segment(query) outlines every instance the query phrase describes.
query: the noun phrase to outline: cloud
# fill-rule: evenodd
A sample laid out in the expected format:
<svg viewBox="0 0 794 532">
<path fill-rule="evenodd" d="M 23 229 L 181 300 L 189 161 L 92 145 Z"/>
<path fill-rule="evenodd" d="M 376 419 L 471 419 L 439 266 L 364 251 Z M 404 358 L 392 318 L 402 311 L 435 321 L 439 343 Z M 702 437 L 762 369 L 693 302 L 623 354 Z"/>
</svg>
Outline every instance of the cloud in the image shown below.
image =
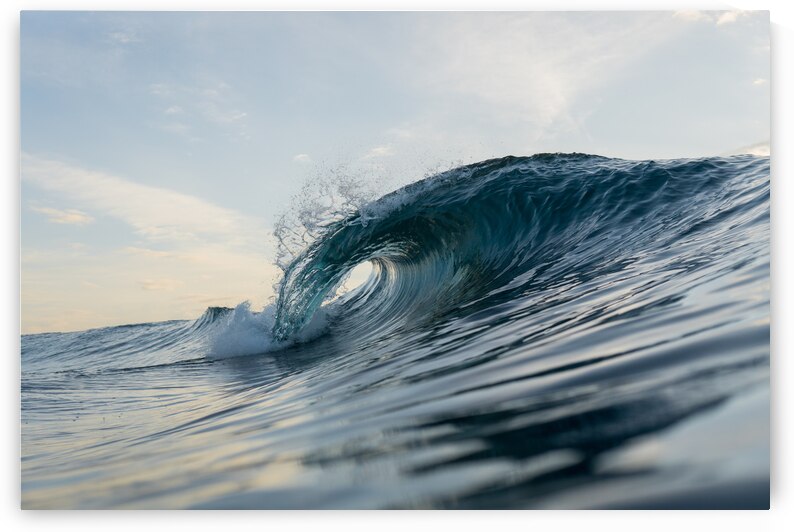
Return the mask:
<svg viewBox="0 0 794 532">
<path fill-rule="evenodd" d="M 270 233 L 261 221 L 197 197 L 172 190 L 133 182 L 120 177 L 30 155 L 22 154 L 22 177 L 26 184 L 54 193 L 82 209 L 121 221 L 130 227 L 132 236 L 116 226 L 99 241 L 90 243 L 90 248 L 69 243 L 51 244 L 39 249 L 25 242 L 22 255 L 22 328 L 25 333 L 61 330 L 76 330 L 106 325 L 198 317 L 208 305 L 233 306 L 244 300 L 252 300 L 255 305 L 263 304 L 272 294 L 271 286 L 280 272 L 272 262 L 274 251 Z M 118 243 L 108 247 L 107 240 Z M 72 213 L 73 209 L 58 212 Z"/>
<path fill-rule="evenodd" d="M 135 183 L 119 177 L 25 154 L 22 160 L 22 171 L 23 179 L 43 189 L 57 193 L 107 216 L 113 217 L 130 225 L 137 234 L 152 241 L 177 243 L 194 242 L 223 242 L 228 245 L 242 247 L 257 247 L 261 245 L 264 229 L 259 221 L 193 196 L 168 189 Z M 39 211 L 51 216 L 76 223 L 87 219 L 83 211 L 60 211 L 48 209 Z"/>
<path fill-rule="evenodd" d="M 138 42 L 142 41 L 134 30 L 129 29 L 127 30 L 122 30 L 111 32 L 108 35 L 109 40 L 116 43 L 124 45 L 131 43 Z"/>
<path fill-rule="evenodd" d="M 205 118 L 217 124 L 228 124 L 242 120 L 247 116 L 247 113 L 234 109 L 227 109 L 222 107 L 218 102 L 209 101 L 198 104 Z"/>
<path fill-rule="evenodd" d="M 769 156 L 771 152 L 769 143 L 764 143 L 752 146 L 745 151 L 750 155 L 763 156 L 761 157 Z"/>
<path fill-rule="evenodd" d="M 521 14 L 509 13 L 484 17 L 477 14 L 445 14 L 444 19 L 432 18 L 432 27 L 421 27 L 422 39 L 416 41 L 414 64 L 421 70 L 413 79 L 424 88 L 429 88 L 443 98 L 440 108 L 447 104 L 451 112 L 466 115 L 466 122 L 482 121 L 519 124 L 536 138 L 562 131 L 580 129 L 573 107 L 584 100 L 583 96 L 607 82 L 661 42 L 674 38 L 675 26 L 668 17 L 652 13 L 565 13 Z"/>
<path fill-rule="evenodd" d="M 765 157 L 770 155 L 770 141 L 765 141 L 754 144 L 747 146 L 742 147 L 725 153 L 724 155 L 735 155 L 746 154 Z"/>
<path fill-rule="evenodd" d="M 308 154 L 303 153 L 299 154 L 298 154 L 293 157 L 293 161 L 299 163 L 309 163 L 313 160 L 311 158 Z"/>
<path fill-rule="evenodd" d="M 369 150 L 369 151 L 362 157 L 366 159 L 373 158 L 386 157 L 390 156 L 394 154 L 394 150 L 392 145 L 380 145 L 382 146 L 377 146 Z"/>
<path fill-rule="evenodd" d="M 193 85 L 189 85 L 166 83 L 149 84 L 149 94 L 162 101 L 167 105 L 164 114 L 169 115 L 188 115 L 224 129 L 235 134 L 237 138 L 245 140 L 250 139 L 246 120 L 249 114 L 237 105 L 237 96 L 230 85 L 222 81 L 208 81 L 204 80 Z M 159 126 L 163 129 L 182 135 L 184 131 L 174 127 L 174 123 Z"/>
<path fill-rule="evenodd" d="M 82 211 L 75 209 L 68 209 L 64 210 L 46 207 L 31 207 L 31 210 L 45 215 L 50 222 L 61 224 L 80 225 L 86 225 L 93 222 L 94 218 Z"/>
<path fill-rule="evenodd" d="M 763 78 L 758 78 L 753 81 L 753 85 L 755 85 L 757 86 L 766 84 L 768 81 L 767 79 Z"/>
<path fill-rule="evenodd" d="M 740 11 L 728 11 L 719 15 L 716 20 L 716 24 L 717 26 L 734 23 L 739 17 L 744 13 Z"/>
<path fill-rule="evenodd" d="M 674 18 L 690 22 L 708 22 L 720 26 L 736 22 L 740 17 L 746 15 L 745 11 L 738 10 L 724 11 L 708 11 L 686 10 L 673 12 Z"/>
</svg>

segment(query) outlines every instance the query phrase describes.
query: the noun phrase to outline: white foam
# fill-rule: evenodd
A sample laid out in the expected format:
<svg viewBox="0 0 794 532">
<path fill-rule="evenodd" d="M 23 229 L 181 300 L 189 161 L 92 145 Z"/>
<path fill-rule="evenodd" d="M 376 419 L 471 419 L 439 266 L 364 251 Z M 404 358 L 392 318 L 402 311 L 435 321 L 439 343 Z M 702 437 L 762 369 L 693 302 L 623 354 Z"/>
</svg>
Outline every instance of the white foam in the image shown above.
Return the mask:
<svg viewBox="0 0 794 532">
<path fill-rule="evenodd" d="M 274 340 L 271 333 L 275 319 L 275 305 L 266 305 L 261 312 L 250 311 L 250 303 L 246 301 L 237 305 L 233 311 L 214 333 L 210 335 L 208 357 L 218 359 L 261 354 L 286 348 L 297 343 L 307 342 L 324 334 L 327 329 L 332 311 L 326 308 L 322 308 L 317 311 L 307 325 L 293 338 L 284 342 L 278 342 Z"/>
<path fill-rule="evenodd" d="M 222 358 L 263 353 L 272 350 L 277 347 L 270 333 L 272 329 L 274 317 L 274 305 L 268 305 L 260 312 L 251 312 L 250 303 L 247 301 L 239 304 L 214 333 L 210 336 L 208 357 L 213 358 Z"/>
</svg>

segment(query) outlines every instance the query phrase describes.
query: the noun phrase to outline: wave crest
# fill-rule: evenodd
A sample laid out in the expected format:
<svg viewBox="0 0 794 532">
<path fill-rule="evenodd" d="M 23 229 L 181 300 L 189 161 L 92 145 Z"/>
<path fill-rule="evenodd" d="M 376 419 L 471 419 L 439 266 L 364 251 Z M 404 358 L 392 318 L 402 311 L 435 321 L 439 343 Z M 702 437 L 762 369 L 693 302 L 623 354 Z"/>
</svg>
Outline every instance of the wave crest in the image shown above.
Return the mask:
<svg viewBox="0 0 794 532">
<path fill-rule="evenodd" d="M 736 163 L 762 173 L 766 160 L 748 157 L 661 161 L 628 161 L 581 154 L 543 154 L 530 157 L 504 157 L 454 169 L 402 188 L 325 226 L 320 234 L 285 267 L 274 314 L 273 338 L 284 342 L 302 328 L 353 267 L 368 260 L 374 265 L 370 281 L 343 302 L 347 309 L 342 314 L 349 327 L 366 336 L 387 326 L 402 327 L 465 308 L 470 312 L 489 304 L 486 299 L 531 288 L 533 278 L 543 277 L 546 283 L 564 283 L 567 277 L 586 277 L 653 252 L 659 252 L 702 222 L 705 213 L 697 210 L 698 205 L 713 207 L 715 194 L 727 203 L 731 197 L 725 185 L 735 173 Z M 356 321 L 349 316 L 365 308 L 366 318 Z M 654 240 L 655 234 L 667 234 L 667 240 Z"/>
</svg>

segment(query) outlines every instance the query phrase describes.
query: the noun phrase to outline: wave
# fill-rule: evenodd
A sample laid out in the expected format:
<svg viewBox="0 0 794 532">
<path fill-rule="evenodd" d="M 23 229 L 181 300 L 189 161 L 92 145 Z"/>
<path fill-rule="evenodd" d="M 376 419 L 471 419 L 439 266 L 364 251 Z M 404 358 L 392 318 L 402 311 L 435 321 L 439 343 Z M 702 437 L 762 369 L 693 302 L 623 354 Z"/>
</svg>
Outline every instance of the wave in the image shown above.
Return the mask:
<svg viewBox="0 0 794 532">
<path fill-rule="evenodd" d="M 431 322 L 449 314 L 473 313 L 538 287 L 561 286 L 575 277 L 580 283 L 653 253 L 662 254 L 705 227 L 715 223 L 748 194 L 737 196 L 731 184 L 739 174 L 767 175 L 768 159 L 747 156 L 661 161 L 629 161 L 582 154 L 543 154 L 530 157 L 505 157 L 458 168 L 417 182 L 368 204 L 348 216 L 327 225 L 322 234 L 287 266 L 275 308 L 266 310 L 270 342 L 286 343 L 312 320 L 315 313 L 356 265 L 369 261 L 373 271 L 367 283 L 341 303 L 337 315 L 349 333 L 363 339 Z M 756 202 L 765 201 L 762 195 L 752 198 Z"/>
<path fill-rule="evenodd" d="M 233 308 L 209 307 L 197 320 L 121 326 L 59 335 L 52 351 L 47 349 L 48 335 L 29 335 L 26 341 L 34 343 L 40 359 L 74 357 L 73 363 L 102 351 L 109 366 L 124 367 L 189 359 L 201 344 L 209 358 L 223 358 L 284 350 L 331 332 L 357 345 L 399 333 L 407 337 L 422 327 L 498 309 L 511 301 L 545 293 L 563 293 L 566 285 L 585 283 L 655 255 L 676 255 L 680 268 L 696 268 L 703 263 L 703 255 L 672 252 L 735 211 L 768 202 L 768 158 L 748 156 L 659 161 L 630 161 L 583 154 L 541 154 L 533 156 L 493 159 L 443 172 L 369 202 L 346 202 L 348 213 L 329 222 L 313 222 L 312 242 L 286 263 L 276 302 L 255 313 L 246 301 Z M 360 287 L 328 304 L 351 270 L 361 263 L 371 263 L 371 275 Z M 94 343 L 93 336 L 103 339 L 94 349 L 76 350 L 74 346 Z M 549 299 L 536 308 L 554 308 Z M 759 181 L 747 189 L 747 179 Z"/>
</svg>

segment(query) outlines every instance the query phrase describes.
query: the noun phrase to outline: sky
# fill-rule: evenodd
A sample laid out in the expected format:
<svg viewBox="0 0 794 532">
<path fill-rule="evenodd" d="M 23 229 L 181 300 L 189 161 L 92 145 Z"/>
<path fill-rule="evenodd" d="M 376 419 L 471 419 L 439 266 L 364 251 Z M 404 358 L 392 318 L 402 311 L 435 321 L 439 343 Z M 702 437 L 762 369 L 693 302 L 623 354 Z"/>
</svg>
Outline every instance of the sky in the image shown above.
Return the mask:
<svg viewBox="0 0 794 532">
<path fill-rule="evenodd" d="M 573 151 L 633 159 L 695 157 L 746 152 L 768 154 L 770 123 L 770 64 L 769 21 L 767 12 L 328 13 L 26 12 L 21 14 L 21 332 L 67 331 L 119 324 L 197 318 L 207 306 L 233 306 L 247 299 L 260 308 L 273 297 L 272 286 L 278 276 L 272 227 L 304 185 L 344 171 L 387 189 L 419 179 L 437 170 L 494 157 Z"/>
</svg>

